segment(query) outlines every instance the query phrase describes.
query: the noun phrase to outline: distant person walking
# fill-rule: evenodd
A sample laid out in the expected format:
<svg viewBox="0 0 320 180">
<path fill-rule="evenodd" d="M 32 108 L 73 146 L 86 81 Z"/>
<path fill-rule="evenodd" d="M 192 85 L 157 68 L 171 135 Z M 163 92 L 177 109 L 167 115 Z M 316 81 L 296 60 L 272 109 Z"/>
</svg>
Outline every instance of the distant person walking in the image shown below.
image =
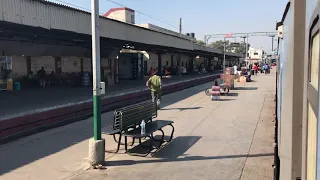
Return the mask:
<svg viewBox="0 0 320 180">
<path fill-rule="evenodd" d="M 268 64 L 265 64 L 264 66 L 265 74 L 266 74 L 270 73 L 270 68 Z"/>
<path fill-rule="evenodd" d="M 259 74 L 258 73 L 258 71 L 259 67 L 256 65 L 254 65 L 253 68 L 255 75 Z"/>
<path fill-rule="evenodd" d="M 161 95 L 162 82 L 160 76 L 157 75 L 157 71 L 155 70 L 152 75 L 148 80 L 146 83 L 146 85 L 151 91 L 152 102 L 157 102 L 157 106 L 159 110 L 160 107 Z"/>
<path fill-rule="evenodd" d="M 44 69 L 44 67 L 42 67 L 37 73 L 39 79 L 40 85 L 40 87 L 45 88 L 46 84 L 46 73 Z"/>
</svg>

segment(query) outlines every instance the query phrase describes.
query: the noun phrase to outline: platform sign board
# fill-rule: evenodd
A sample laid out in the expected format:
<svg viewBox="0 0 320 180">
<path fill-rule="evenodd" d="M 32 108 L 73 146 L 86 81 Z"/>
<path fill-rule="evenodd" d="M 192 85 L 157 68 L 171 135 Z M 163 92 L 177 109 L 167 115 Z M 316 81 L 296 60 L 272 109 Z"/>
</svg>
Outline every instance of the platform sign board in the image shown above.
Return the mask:
<svg viewBox="0 0 320 180">
<path fill-rule="evenodd" d="M 240 43 L 230 43 L 230 46 L 233 47 L 239 47 L 240 45 Z"/>
</svg>

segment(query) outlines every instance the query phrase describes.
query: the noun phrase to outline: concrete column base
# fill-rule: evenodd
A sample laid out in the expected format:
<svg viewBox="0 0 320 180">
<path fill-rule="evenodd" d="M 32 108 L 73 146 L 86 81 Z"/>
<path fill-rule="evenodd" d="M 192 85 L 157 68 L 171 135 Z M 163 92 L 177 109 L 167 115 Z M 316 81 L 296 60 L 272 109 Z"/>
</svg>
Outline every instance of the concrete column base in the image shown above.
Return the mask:
<svg viewBox="0 0 320 180">
<path fill-rule="evenodd" d="M 103 165 L 105 161 L 105 139 L 99 140 L 90 139 L 89 142 L 89 161 L 90 165 L 94 166 L 97 165 Z"/>
</svg>

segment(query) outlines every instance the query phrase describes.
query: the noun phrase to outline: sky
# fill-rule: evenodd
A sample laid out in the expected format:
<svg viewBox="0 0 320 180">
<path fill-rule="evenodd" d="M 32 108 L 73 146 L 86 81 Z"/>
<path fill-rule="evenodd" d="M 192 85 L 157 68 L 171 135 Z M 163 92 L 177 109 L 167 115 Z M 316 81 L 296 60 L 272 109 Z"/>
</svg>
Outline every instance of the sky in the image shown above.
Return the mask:
<svg viewBox="0 0 320 180">
<path fill-rule="evenodd" d="M 213 34 L 242 33 L 259 32 L 275 32 L 276 22 L 281 20 L 284 10 L 288 0 L 195 0 L 197 1 L 189 0 L 100 0 L 100 13 L 105 13 L 111 8 L 115 8 L 123 6 L 136 10 L 136 23 L 141 24 L 148 23 L 179 32 L 179 19 L 182 18 L 182 29 L 183 33 L 194 32 L 198 40 L 204 40 L 204 35 Z M 263 48 L 266 52 L 271 52 L 272 40 L 270 37 L 250 37 L 249 42 L 253 48 Z M 48 0 L 60 4 L 64 4 L 89 11 L 91 8 L 91 0 Z M 211 41 L 219 40 L 215 38 Z M 240 38 L 236 41 L 241 42 Z M 275 41 L 273 45 L 277 45 Z"/>
</svg>

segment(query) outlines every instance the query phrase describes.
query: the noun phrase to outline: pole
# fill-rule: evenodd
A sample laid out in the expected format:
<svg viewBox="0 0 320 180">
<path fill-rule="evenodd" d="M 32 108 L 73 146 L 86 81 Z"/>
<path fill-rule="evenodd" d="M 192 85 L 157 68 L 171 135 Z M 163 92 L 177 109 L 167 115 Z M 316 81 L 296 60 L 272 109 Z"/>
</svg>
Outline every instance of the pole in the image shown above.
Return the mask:
<svg viewBox="0 0 320 180">
<path fill-rule="evenodd" d="M 100 72 L 101 68 L 100 63 L 100 46 L 99 23 L 100 19 L 99 14 L 99 0 L 91 0 L 91 6 L 92 10 L 91 14 L 92 34 L 92 61 L 93 83 L 93 109 L 94 119 L 93 117 L 94 125 L 94 138 L 89 140 L 89 162 L 91 166 L 103 165 L 105 161 L 105 140 L 101 138 L 101 117 L 100 104 L 101 96 L 100 98 L 101 93 L 100 86 L 101 76 Z"/>
<path fill-rule="evenodd" d="M 273 53 L 273 52 L 274 48 L 273 50 L 274 44 L 274 36 L 272 36 L 272 55 Z"/>
<path fill-rule="evenodd" d="M 243 38 L 244 46 L 245 51 L 246 51 L 246 36 L 244 36 L 240 38 Z M 243 56 L 242 56 L 244 59 L 245 61 L 246 52 L 244 52 Z"/>
<path fill-rule="evenodd" d="M 180 38 L 182 34 L 182 18 L 180 18 L 180 24 L 179 28 Z"/>
<path fill-rule="evenodd" d="M 100 103 L 101 99 L 100 86 L 100 80 L 101 76 L 100 69 L 101 69 L 100 64 L 100 48 L 99 21 L 99 0 L 92 0 L 92 53 L 92 58 L 93 72 L 93 103 L 94 125 L 94 140 L 101 140 L 101 118 Z"/>
<path fill-rule="evenodd" d="M 178 76 L 182 75 L 181 74 L 181 54 L 179 51 L 178 57 L 179 59 L 178 60 L 179 64 L 178 69 Z M 182 19 L 180 16 L 180 27 L 179 25 L 180 38 L 182 35 Z"/>
<path fill-rule="evenodd" d="M 223 53 L 224 51 L 223 56 L 224 56 L 223 59 L 223 66 L 224 80 L 225 78 L 225 69 L 226 71 L 225 66 L 226 61 L 225 63 L 226 59 L 225 60 L 226 56 L 226 38 L 224 38 L 224 49 Z"/>
<path fill-rule="evenodd" d="M 245 45 L 246 45 L 245 55 L 246 65 L 248 66 L 249 65 L 248 58 L 248 50 L 249 38 L 248 33 L 246 37 L 247 41 Z"/>
</svg>

